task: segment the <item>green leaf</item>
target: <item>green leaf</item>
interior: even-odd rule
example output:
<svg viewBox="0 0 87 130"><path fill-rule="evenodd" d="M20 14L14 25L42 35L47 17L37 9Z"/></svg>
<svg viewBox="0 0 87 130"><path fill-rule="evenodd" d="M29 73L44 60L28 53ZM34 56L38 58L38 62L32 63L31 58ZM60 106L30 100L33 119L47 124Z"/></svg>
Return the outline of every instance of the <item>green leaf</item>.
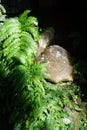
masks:
<svg viewBox="0 0 87 130"><path fill-rule="evenodd" d="M38 26L38 19L36 17L30 16L29 16L26 21L25 24L25 25L30 26Z"/></svg>
<svg viewBox="0 0 87 130"><path fill-rule="evenodd" d="M24 29L32 35L35 41L37 41L40 37L39 28L34 26L27 26L25 25Z"/></svg>
<svg viewBox="0 0 87 130"><path fill-rule="evenodd" d="M21 22L21 24L25 24L26 21L28 17L28 15L31 11L32 10L27 10L23 12L19 17L19 22Z"/></svg>

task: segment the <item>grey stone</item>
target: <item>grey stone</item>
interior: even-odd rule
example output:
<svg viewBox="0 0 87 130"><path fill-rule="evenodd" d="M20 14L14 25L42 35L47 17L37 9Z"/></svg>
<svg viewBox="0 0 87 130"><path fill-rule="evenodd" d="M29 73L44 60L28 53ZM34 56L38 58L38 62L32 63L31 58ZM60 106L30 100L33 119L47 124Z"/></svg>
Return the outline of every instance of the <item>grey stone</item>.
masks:
<svg viewBox="0 0 87 130"><path fill-rule="evenodd" d="M49 75L46 79L54 83L57 83L63 81L73 81L73 66L71 62L69 52L63 48L57 45L50 45L52 46L48 46L44 51L38 58L38 59L41 63L45 63L49 62L48 63L46 67L46 73Z"/></svg>

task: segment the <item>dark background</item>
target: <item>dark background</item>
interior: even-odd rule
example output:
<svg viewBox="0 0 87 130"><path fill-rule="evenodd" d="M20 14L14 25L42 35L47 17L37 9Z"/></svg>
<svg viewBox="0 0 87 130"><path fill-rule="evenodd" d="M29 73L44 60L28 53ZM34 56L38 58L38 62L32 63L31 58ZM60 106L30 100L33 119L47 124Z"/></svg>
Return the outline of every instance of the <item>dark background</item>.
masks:
<svg viewBox="0 0 87 130"><path fill-rule="evenodd" d="M86 29L87 19L87 4L86 0L81 1L73 0L35 0L1 0L1 2L5 7L7 11L7 14L9 17L13 16L17 16L23 12L24 10L28 9L32 10L31 15L33 15L37 17L39 22L39 26L42 28L51 27L49 26L54 27L55 31L54 45L55 43L62 46L68 50L71 54L73 56L75 56L79 58L87 60L86 55L87 45L87 33Z"/></svg>

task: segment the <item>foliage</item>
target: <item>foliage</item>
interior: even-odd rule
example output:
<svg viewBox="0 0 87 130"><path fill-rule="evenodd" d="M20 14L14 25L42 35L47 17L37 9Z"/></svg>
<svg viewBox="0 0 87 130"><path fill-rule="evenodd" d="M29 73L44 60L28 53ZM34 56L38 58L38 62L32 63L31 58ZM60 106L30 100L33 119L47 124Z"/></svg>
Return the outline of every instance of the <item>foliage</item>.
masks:
<svg viewBox="0 0 87 130"><path fill-rule="evenodd" d="M0 64L1 71L3 74L3 76L7 76L12 69L13 68L18 64L23 64L27 66L33 62L36 52L36 45L35 40L39 38L39 34L38 27L36 24L37 23L37 19L33 17L31 17L27 18L29 16L27 16L29 11L27 11L18 18L10 18L5 21L3 25L3 27L0 31L0 61L3 61ZM24 24L21 19L23 18L25 20ZM26 14L26 16L23 15ZM26 18L26 21L25 19Z"/></svg>
<svg viewBox="0 0 87 130"><path fill-rule="evenodd" d="M1 112L0 119L0 129L7 130L61 130L71 130L73 127L73 123L75 123L71 121L71 115L69 111L73 109L80 112L82 110L81 109L78 104L75 103L80 93L80 90L78 85L74 83L69 82L65 83L53 84L46 81L45 78L47 75L45 72L45 64L42 64L38 62L35 62L36 50L36 42L39 38L40 37L38 24L37 18L36 18L32 16L28 16L30 12L30 10L26 10L23 14L16 18L10 18L6 19L0 31L0 114ZM66 108L68 108L67 112ZM74 102L73 104L71 103Z"/></svg>
<svg viewBox="0 0 87 130"><path fill-rule="evenodd" d="M3 15L4 13L5 15L6 11L3 5L0 4L0 20L1 22L1 18Z"/></svg>
<svg viewBox="0 0 87 130"><path fill-rule="evenodd" d="M81 94L82 92L81 96L82 95L84 101L87 101L87 94L86 96L87 90L86 88L87 84L87 62L83 60L76 60L74 66L75 80L75 82L79 85L81 89Z"/></svg>
<svg viewBox="0 0 87 130"><path fill-rule="evenodd" d="M16 87L21 87L20 91L22 91L22 88L25 87L26 89L26 86L21 86L24 80L24 85L27 78L25 74L29 74L25 71L32 68L32 72L31 73L35 74L34 69L39 72L38 69L41 71L41 67L39 64L39 63L34 64L35 69L34 67L33 69L33 64L32 66L36 53L36 42L35 42L39 37L39 32L38 23L37 19L32 16L28 17L28 13L31 11L26 10L23 14L18 17L20 18L10 18L6 19L0 31L0 78L1 76L0 83L0 88L1 96L0 98L2 102L1 112L3 108L3 103L5 99L5 105L7 105L6 108L7 108L5 112L9 113L10 114L12 110L13 109L15 114L16 115L17 115L17 111L15 111L16 104L12 103L15 99L16 103L17 103L15 92L13 87L15 87L15 89L19 89ZM19 95L17 95L17 98L21 95L19 91ZM5 117L5 113L3 111L2 115L3 117L3 113ZM14 79L15 79L14 83L10 83L14 81L13 80ZM40 83L39 79L37 79L39 83ZM22 82L18 80L21 80L22 78ZM24 19L24 22L21 20ZM19 81L19 83L18 85L17 83ZM35 67L38 66L38 68L37 70L37 67ZM20 77L23 76L24 74L24 77ZM10 77L13 77L13 79L12 78ZM37 76L39 77L39 75ZM32 78L31 76L30 78ZM11 100L10 98L11 96ZM18 104L20 104L19 102ZM16 86L17 85L19 86ZM14 109L13 108L14 107Z"/></svg>
<svg viewBox="0 0 87 130"><path fill-rule="evenodd" d="M76 76L76 80L77 78L81 84L81 82L84 83L86 82L87 70L87 62L83 60L79 60L75 63L74 68L74 72Z"/></svg>
<svg viewBox="0 0 87 130"><path fill-rule="evenodd" d="M68 130L72 129L73 125L73 121L72 123L70 120L71 118L71 116L68 110L67 113L64 108L66 106L72 109L72 108L75 109L75 106L72 106L71 101L73 101L73 97L75 101L75 97L74 92L72 89L74 85L75 84L69 83L65 83L57 85L56 86L50 83L44 83L45 92L42 98L40 96L39 102L36 98L35 96L34 101L32 105L32 109L30 112L30 108L28 108L27 114L29 110L29 112L29 115L25 123L25 129L28 130L45 130L43 129L48 130ZM20 126L21 122L17 124L16 123L15 129L19 126ZM69 123L62 121L65 119L70 121L70 122ZM61 86L66 86L64 85L68 85L63 89ZM67 86L68 91L62 91L67 89L66 88ZM19 130L22 128L20 127L20 129ZM71 88L71 92L70 90ZM74 94L74 98L73 96ZM76 91L76 88L75 89Z"/></svg>

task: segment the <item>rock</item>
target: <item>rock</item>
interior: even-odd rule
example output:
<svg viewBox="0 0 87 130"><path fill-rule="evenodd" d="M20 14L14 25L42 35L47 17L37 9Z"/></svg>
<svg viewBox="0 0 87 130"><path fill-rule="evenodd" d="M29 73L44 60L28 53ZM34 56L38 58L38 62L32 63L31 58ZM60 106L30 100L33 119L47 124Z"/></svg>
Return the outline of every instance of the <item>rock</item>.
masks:
<svg viewBox="0 0 87 130"><path fill-rule="evenodd" d="M74 124L72 130L79 130L79 129L81 125L81 121L82 117L81 118L81 113L74 110L72 112L72 121Z"/></svg>
<svg viewBox="0 0 87 130"><path fill-rule="evenodd" d="M68 108L70 107L65 107L64 109L66 113L68 113L70 116L66 118L65 116L63 119L64 124L71 124L72 122L73 126L71 130L79 130L79 129L81 125L82 115L81 111L77 112L76 110L72 109ZM73 104L72 103L72 105L73 105Z"/></svg>
<svg viewBox="0 0 87 130"><path fill-rule="evenodd" d="M52 45L48 47L44 50L44 51L38 58L38 60L42 63L44 63L48 62L47 66L46 67L46 71L49 75L46 79L51 82L56 83L63 81L73 81L73 66L70 60L70 56L68 51L67 51L63 48L57 45Z"/></svg>
<svg viewBox="0 0 87 130"><path fill-rule="evenodd" d="M87 106L86 102L83 102L81 98L80 96L79 98L79 94L75 100L71 100L71 105L69 106L66 105L64 108L65 114L66 112L68 116L66 118L66 115L63 119L64 124L72 124L72 128L69 130L87 130L87 122L86 124L87 116ZM78 102L75 101L76 99L77 101Z"/></svg>
<svg viewBox="0 0 87 130"><path fill-rule="evenodd" d="M41 33L41 37L40 38L38 42L37 40L37 56L35 57L38 57L45 49L50 43L51 45L51 42L54 36L54 29L50 27L46 29L46 30Z"/></svg>

